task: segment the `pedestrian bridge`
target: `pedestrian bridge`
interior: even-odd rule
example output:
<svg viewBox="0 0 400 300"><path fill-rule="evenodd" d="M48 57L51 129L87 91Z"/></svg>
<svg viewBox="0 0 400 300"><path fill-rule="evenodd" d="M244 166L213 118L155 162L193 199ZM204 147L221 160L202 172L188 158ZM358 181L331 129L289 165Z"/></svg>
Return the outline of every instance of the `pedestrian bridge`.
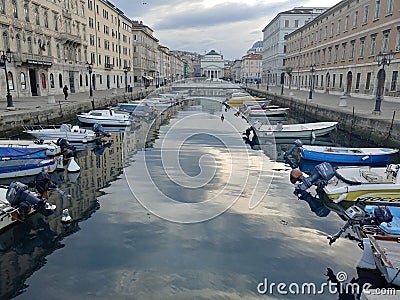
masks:
<svg viewBox="0 0 400 300"><path fill-rule="evenodd" d="M227 95L237 90L237 91L242 90L241 86L228 81L217 79L212 80L203 78L190 78L177 81L172 83L171 86L172 90L189 90L189 94L192 96L217 97L227 97Z"/></svg>

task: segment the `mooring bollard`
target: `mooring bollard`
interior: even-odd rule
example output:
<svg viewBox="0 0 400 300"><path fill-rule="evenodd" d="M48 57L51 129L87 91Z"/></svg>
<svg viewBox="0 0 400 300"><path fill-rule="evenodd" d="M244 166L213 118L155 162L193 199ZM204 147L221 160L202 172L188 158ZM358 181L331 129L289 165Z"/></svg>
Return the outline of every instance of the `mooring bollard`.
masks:
<svg viewBox="0 0 400 300"><path fill-rule="evenodd" d="M341 95L343 96L340 96L339 106L342 107L347 107L347 96L345 95Z"/></svg>

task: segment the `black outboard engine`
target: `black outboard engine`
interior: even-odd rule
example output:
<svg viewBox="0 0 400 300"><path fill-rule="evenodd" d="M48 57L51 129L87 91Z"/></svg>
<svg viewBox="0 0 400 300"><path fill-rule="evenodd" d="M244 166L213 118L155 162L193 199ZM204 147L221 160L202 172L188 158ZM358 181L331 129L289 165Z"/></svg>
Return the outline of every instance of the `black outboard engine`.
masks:
<svg viewBox="0 0 400 300"><path fill-rule="evenodd" d="M76 147L72 145L66 140L62 138L58 138L56 142L56 145L60 147L62 152L67 152L67 154L72 154L76 149Z"/></svg>
<svg viewBox="0 0 400 300"><path fill-rule="evenodd" d="M317 165L311 173L309 177L305 177L303 176L299 179L302 183L297 186L296 186L295 190L305 191L309 189L313 185L320 188L324 187L333 176L334 178L335 172L335 171L333 167L328 163L325 162L318 165Z"/></svg>
<svg viewBox="0 0 400 300"><path fill-rule="evenodd" d="M46 197L44 195L49 189L53 189L57 187L51 180L50 175L47 173L41 172L36 175L34 182L34 186L38 193L44 197Z"/></svg>
<svg viewBox="0 0 400 300"><path fill-rule="evenodd" d="M25 219L28 215L31 207L36 210L43 215L47 216L53 213L53 211L46 209L45 205L47 200L43 198L39 198L28 191L28 186L22 183L18 182L12 182L9 187L7 191L6 198L10 204L14 207L18 207L19 215L20 219Z"/></svg>
<svg viewBox="0 0 400 300"><path fill-rule="evenodd" d="M374 208L374 220L379 224L383 223L387 223L392 222L393 218L393 216L390 210L387 206L378 206Z"/></svg>
<svg viewBox="0 0 400 300"><path fill-rule="evenodd" d="M98 138L100 136L102 135L108 137L112 136L111 135L111 134L105 131L101 124L97 123L93 125L93 130Z"/></svg>
<svg viewBox="0 0 400 300"><path fill-rule="evenodd" d="M291 155L292 155L294 151L296 151L303 146L302 142L298 139L294 141L294 145L286 152L285 151L283 158L284 156L285 163L286 163L293 169L297 168L297 163L293 161L292 162Z"/></svg>

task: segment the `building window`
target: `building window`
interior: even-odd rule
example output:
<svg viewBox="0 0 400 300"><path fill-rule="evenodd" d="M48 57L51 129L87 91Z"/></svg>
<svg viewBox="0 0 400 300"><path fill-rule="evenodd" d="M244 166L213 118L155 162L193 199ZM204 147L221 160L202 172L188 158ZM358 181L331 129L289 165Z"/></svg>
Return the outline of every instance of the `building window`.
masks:
<svg viewBox="0 0 400 300"><path fill-rule="evenodd" d="M364 37L360 39L359 55L360 58L364 57L365 45L365 37Z"/></svg>
<svg viewBox="0 0 400 300"><path fill-rule="evenodd" d="M59 88L63 88L62 75L63 74L59 74Z"/></svg>
<svg viewBox="0 0 400 300"><path fill-rule="evenodd" d="M80 75L80 85L82 88L83 84L83 78L81 73Z"/></svg>
<svg viewBox="0 0 400 300"><path fill-rule="evenodd" d="M397 29L396 45L395 47L396 51L400 50L400 26L398 26Z"/></svg>
<svg viewBox="0 0 400 300"><path fill-rule="evenodd" d="M58 31L59 25L58 26L59 18L58 14L54 14L54 30L57 31Z"/></svg>
<svg viewBox="0 0 400 300"><path fill-rule="evenodd" d="M54 88L55 87L54 82L54 77L53 73L50 73L50 88Z"/></svg>
<svg viewBox="0 0 400 300"><path fill-rule="evenodd" d="M374 19L375 20L379 19L380 10L381 0L376 0L375 6L375 10Z"/></svg>
<svg viewBox="0 0 400 300"><path fill-rule="evenodd" d="M376 38L376 34L372 35L371 36L370 52L369 55L372 56L375 54Z"/></svg>
<svg viewBox="0 0 400 300"><path fill-rule="evenodd" d="M389 90L393 91L396 91L397 84L398 72L399 71L393 71L392 76L391 85L391 89Z"/></svg>
<svg viewBox="0 0 400 300"><path fill-rule="evenodd" d="M40 25L40 20L39 9L37 6L34 8L35 22L36 25Z"/></svg>
<svg viewBox="0 0 400 300"><path fill-rule="evenodd" d="M367 75L366 80L366 84L365 89L368 90L370 89L371 73L372 72L368 72Z"/></svg>
<svg viewBox="0 0 400 300"><path fill-rule="evenodd" d="M60 46L58 43L56 46L57 58L60 59L61 57Z"/></svg>
<svg viewBox="0 0 400 300"><path fill-rule="evenodd" d="M358 24L358 11L356 11L354 12L353 23L353 28L357 28Z"/></svg>
<svg viewBox="0 0 400 300"><path fill-rule="evenodd" d="M356 40L352 40L350 44L350 49L349 58L351 61L354 57L355 41Z"/></svg>
<svg viewBox="0 0 400 300"><path fill-rule="evenodd" d="M14 90L14 88L13 75L11 71L10 70L7 74L8 85L10 90Z"/></svg>
<svg viewBox="0 0 400 300"><path fill-rule="evenodd" d="M336 80L336 74L333 74L332 85L333 88L335 88Z"/></svg>
<svg viewBox="0 0 400 300"><path fill-rule="evenodd" d="M349 20L349 16L348 14L345 18L344 27L344 32L348 31Z"/></svg>
<svg viewBox="0 0 400 300"><path fill-rule="evenodd" d="M341 31L341 21L339 18L337 25L337 33L335 34L339 35Z"/></svg>
<svg viewBox="0 0 400 300"><path fill-rule="evenodd" d="M331 24L330 37L333 37L334 31L334 23L332 22Z"/></svg>
<svg viewBox="0 0 400 300"><path fill-rule="evenodd" d="M5 14L6 10L5 12L5 1L7 0L0 0L0 12L1 14Z"/></svg>
<svg viewBox="0 0 400 300"><path fill-rule="evenodd" d="M30 22L29 13L29 5L30 4L26 3L24 5L24 10L25 20L26 22Z"/></svg>
<svg viewBox="0 0 400 300"><path fill-rule="evenodd" d="M289 26L289 20L285 20L285 28L288 28Z"/></svg>
<svg viewBox="0 0 400 300"><path fill-rule="evenodd" d="M328 26L326 24L324 32L324 40L327 39L328 30Z"/></svg>
<svg viewBox="0 0 400 300"><path fill-rule="evenodd" d="M17 53L21 53L22 51L21 43L21 39L19 34L17 34L16 37L16 41Z"/></svg>
<svg viewBox="0 0 400 300"><path fill-rule="evenodd" d="M14 0L12 2L12 8L13 16L14 18L18 18L18 9L17 2L18 1Z"/></svg>
<svg viewBox="0 0 400 300"><path fill-rule="evenodd" d="M393 10L394 0L387 0L387 4L386 15L389 15L393 13Z"/></svg>
<svg viewBox="0 0 400 300"><path fill-rule="evenodd" d="M368 5L364 7L364 11L363 20L362 24L364 25L368 23L369 11L369 7Z"/></svg>
<svg viewBox="0 0 400 300"><path fill-rule="evenodd" d="M384 32L383 35L382 45L382 49L381 49L384 53L388 51L389 38L390 30L388 30Z"/></svg>
<svg viewBox="0 0 400 300"><path fill-rule="evenodd" d="M339 88L342 88L343 82L343 74L340 74L339 77Z"/></svg>
<svg viewBox="0 0 400 300"><path fill-rule="evenodd" d="M45 28L49 28L48 17L48 12L49 11L45 10L44 15L44 24Z"/></svg>
<svg viewBox="0 0 400 300"><path fill-rule="evenodd" d="M22 71L20 74L20 80L21 88L22 92L24 90L26 90L26 77L24 73Z"/></svg>
<svg viewBox="0 0 400 300"><path fill-rule="evenodd" d="M33 48L32 41L31 37L29 37L27 38L28 48L28 53L32 54L33 52Z"/></svg>
<svg viewBox="0 0 400 300"><path fill-rule="evenodd" d="M46 82L46 77L44 73L41 73L41 78L42 88L45 89L46 89L46 85L47 87Z"/></svg>
<svg viewBox="0 0 400 300"><path fill-rule="evenodd" d="M294 22L294 26L297 28L299 25L299 20L295 20Z"/></svg>
<svg viewBox="0 0 400 300"><path fill-rule="evenodd" d="M337 62L338 60L338 54L339 46L337 45L335 46L334 55L334 62Z"/></svg>
<svg viewBox="0 0 400 300"><path fill-rule="evenodd" d="M359 90L360 85L361 73L357 73L356 76L356 82L355 89L358 90Z"/></svg>

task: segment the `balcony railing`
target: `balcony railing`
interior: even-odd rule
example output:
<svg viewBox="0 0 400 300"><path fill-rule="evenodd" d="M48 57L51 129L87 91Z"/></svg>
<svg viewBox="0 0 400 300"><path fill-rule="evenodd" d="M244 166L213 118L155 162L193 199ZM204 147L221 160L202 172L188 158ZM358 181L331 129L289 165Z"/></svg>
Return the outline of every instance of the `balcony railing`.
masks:
<svg viewBox="0 0 400 300"><path fill-rule="evenodd" d="M106 62L104 66L106 70L110 70L114 68L114 64L107 63Z"/></svg>

